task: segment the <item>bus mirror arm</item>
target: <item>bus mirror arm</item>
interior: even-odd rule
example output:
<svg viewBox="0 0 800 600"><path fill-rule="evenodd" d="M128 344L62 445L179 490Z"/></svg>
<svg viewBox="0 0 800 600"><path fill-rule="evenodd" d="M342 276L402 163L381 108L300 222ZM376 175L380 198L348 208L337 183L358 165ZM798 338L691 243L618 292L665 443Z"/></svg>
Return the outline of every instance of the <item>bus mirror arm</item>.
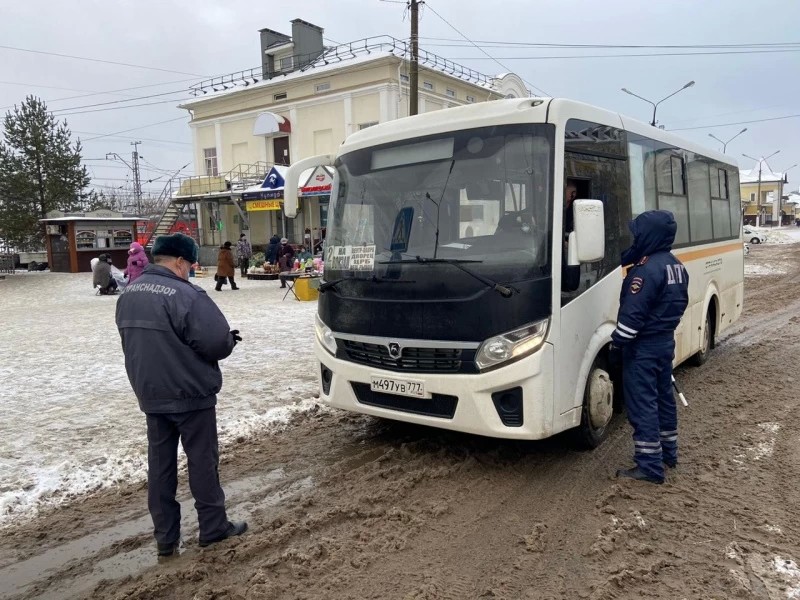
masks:
<svg viewBox="0 0 800 600"><path fill-rule="evenodd" d="M328 166L332 165L335 159L334 155L328 154L315 156L301 160L292 164L289 168L284 178L284 212L287 218L295 218L297 214L300 179L300 175L305 171L320 166Z"/></svg>

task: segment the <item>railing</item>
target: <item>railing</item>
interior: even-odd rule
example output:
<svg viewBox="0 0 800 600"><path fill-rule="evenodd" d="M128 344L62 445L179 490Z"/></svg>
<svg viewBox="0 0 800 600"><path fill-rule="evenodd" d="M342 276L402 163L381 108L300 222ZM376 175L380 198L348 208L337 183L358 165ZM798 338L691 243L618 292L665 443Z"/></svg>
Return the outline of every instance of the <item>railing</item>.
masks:
<svg viewBox="0 0 800 600"><path fill-rule="evenodd" d="M262 67L258 67L208 79L190 87L190 93L196 96L210 92L216 92L236 88L244 88L262 81L299 71L301 72L371 54L385 52L409 61L411 56L409 43L389 36L379 36L364 39L328 48L315 58L311 55L306 55L309 61L306 65L294 63L291 69L279 69L264 75ZM473 84L495 89L495 79L489 76L422 49L419 49L419 64L464 80Z"/></svg>

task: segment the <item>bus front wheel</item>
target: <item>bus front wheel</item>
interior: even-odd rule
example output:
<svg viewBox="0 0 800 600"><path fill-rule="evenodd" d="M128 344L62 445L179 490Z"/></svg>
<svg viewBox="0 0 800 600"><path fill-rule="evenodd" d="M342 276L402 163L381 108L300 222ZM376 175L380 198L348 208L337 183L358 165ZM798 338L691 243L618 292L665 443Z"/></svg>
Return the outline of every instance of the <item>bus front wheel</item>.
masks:
<svg viewBox="0 0 800 600"><path fill-rule="evenodd" d="M608 436L609 428L614 412L614 383L604 361L599 357L595 361L588 376L583 401L580 424L575 431L575 440L580 448L587 449L593 449L599 446Z"/></svg>
<svg viewBox="0 0 800 600"><path fill-rule="evenodd" d="M708 359L711 350L713 346L713 340L714 332L710 312L707 312L706 315L703 329L701 333L702 337L699 351L691 357L690 361L693 366L702 366Z"/></svg>

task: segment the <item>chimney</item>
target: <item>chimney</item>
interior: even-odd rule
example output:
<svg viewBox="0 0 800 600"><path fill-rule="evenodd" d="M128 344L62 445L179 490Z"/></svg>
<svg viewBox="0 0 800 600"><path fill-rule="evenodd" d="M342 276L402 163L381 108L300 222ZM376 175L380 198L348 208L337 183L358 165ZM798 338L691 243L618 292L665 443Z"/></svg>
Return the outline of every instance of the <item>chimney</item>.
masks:
<svg viewBox="0 0 800 600"><path fill-rule="evenodd" d="M264 28L260 30L261 52L260 64L262 65L262 75L265 79L269 79L275 70L274 56L267 53L269 47L291 42L292 40L289 36L269 29Z"/></svg>
<svg viewBox="0 0 800 600"><path fill-rule="evenodd" d="M294 19L292 22L292 41L294 42L295 68L300 69L312 62L322 54L324 48L323 43L323 28L312 24L301 19Z"/></svg>

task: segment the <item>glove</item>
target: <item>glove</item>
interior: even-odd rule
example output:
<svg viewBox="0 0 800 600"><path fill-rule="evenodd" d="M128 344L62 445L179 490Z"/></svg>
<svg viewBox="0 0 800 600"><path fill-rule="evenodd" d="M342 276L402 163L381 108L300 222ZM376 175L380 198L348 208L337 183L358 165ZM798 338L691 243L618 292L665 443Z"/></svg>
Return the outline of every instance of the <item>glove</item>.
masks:
<svg viewBox="0 0 800 600"><path fill-rule="evenodd" d="M612 370L617 370L621 369L623 361L622 353L622 349L612 344L609 348L608 356L608 360L609 366Z"/></svg>
<svg viewBox="0 0 800 600"><path fill-rule="evenodd" d="M233 330L230 332L234 340L234 344L238 343L238 342L242 341L242 337L239 334L239 330Z"/></svg>

